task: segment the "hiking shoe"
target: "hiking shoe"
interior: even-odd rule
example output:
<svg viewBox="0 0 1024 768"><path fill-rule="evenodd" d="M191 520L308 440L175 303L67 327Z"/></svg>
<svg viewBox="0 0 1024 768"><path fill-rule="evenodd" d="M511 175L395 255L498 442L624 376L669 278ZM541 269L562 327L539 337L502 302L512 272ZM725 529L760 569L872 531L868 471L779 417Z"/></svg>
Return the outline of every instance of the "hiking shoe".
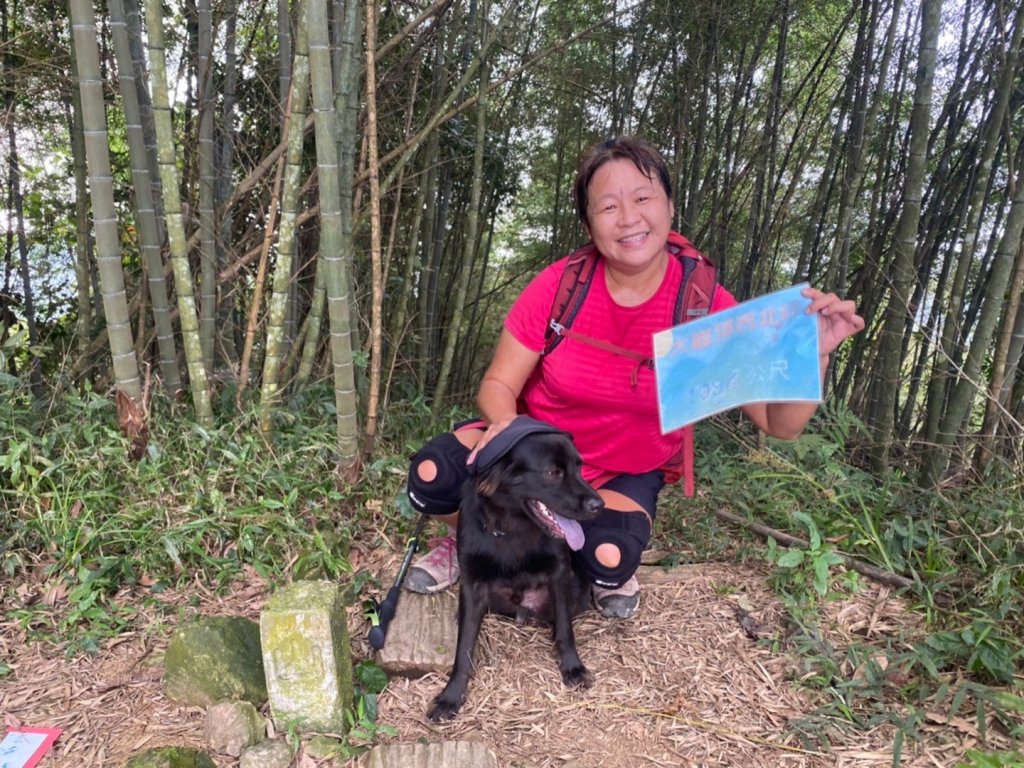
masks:
<svg viewBox="0 0 1024 768"><path fill-rule="evenodd" d="M406 588L416 593L433 593L445 589L459 580L460 570L457 558L456 541L451 535L427 540L430 551L414 563L410 568L404 583Z"/></svg>
<svg viewBox="0 0 1024 768"><path fill-rule="evenodd" d="M594 585L592 590L595 605L600 614L606 618L619 619L628 619L635 615L639 606L639 585L635 575L617 589L607 589Z"/></svg>

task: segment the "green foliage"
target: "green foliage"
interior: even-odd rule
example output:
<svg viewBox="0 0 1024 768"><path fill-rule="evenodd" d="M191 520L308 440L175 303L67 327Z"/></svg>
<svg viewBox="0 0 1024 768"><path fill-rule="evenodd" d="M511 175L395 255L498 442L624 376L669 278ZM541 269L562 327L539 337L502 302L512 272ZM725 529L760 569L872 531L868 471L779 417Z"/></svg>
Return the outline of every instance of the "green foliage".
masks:
<svg viewBox="0 0 1024 768"><path fill-rule="evenodd" d="M319 759L332 758L339 760L351 760L365 753L377 739L384 736L392 737L398 734L393 726L378 723L378 697L387 685L388 679L386 673L373 662L365 661L354 667L355 695L351 706L345 713L347 732L343 738L313 737L306 751ZM290 740L294 744L298 744L298 735L292 732Z"/></svg>
<svg viewBox="0 0 1024 768"><path fill-rule="evenodd" d="M809 542L806 550L794 547L784 550L779 547L774 539L768 539L767 559L778 567L774 582L777 588L786 593L789 598L803 598L808 595L805 585L809 582L819 597L825 597L828 591L828 581L830 569L844 561L831 545L824 543L814 520L806 513L797 510L791 516L806 528L809 534Z"/></svg>
<svg viewBox="0 0 1024 768"><path fill-rule="evenodd" d="M773 567L769 580L789 611L789 632L771 641L792 654L796 679L822 696L819 710L790 724L793 731L809 745L826 747L849 728L866 730L884 723L896 728L893 765L898 765L906 744L917 739L926 717L969 718L984 742L994 722L1002 733L1018 739L1024 734L1024 701L1019 683L1024 670L1024 541L1024 506L1019 485L982 485L932 492L913 486L896 470L878 478L845 461L864 432L861 423L840 404L825 405L805 435L793 442L769 441L766 448L737 456L733 447L747 439L723 416L699 429L698 475L711 503L807 542L807 546L786 548L760 539L746 546L763 552ZM860 641L854 636L842 650L830 643L824 608L828 601L860 588L864 578L841 565L847 556L906 578L912 585L905 597L922 611L924 629L900 629L897 636ZM658 518L664 524L675 520L668 514Z"/></svg>
<svg viewBox="0 0 1024 768"><path fill-rule="evenodd" d="M956 768L1018 768L1024 764L1024 752L987 753L971 749L966 752L967 760L956 763Z"/></svg>
<svg viewBox="0 0 1024 768"><path fill-rule="evenodd" d="M962 667L984 680L1006 684L1012 683L1015 675L1015 660L1021 658L1024 653L1020 646L1020 639L1006 636L1005 631L989 616L977 611L975 617L967 626L957 630L943 630L932 633L918 648L920 661L934 677L938 677L940 669Z"/></svg>
<svg viewBox="0 0 1024 768"><path fill-rule="evenodd" d="M118 431L113 403L95 393L67 391L43 416L15 397L0 409L0 500L9 514L0 515L0 583L5 605L20 605L15 614L28 627L93 646L96 637L115 634L131 619L112 597L124 586L156 592L173 583L199 578L216 587L225 585L251 567L264 577L336 578L350 570L347 555L358 512L366 501L363 488L336 488L333 423L315 412L293 413L287 433L280 434L273 448L262 438L252 417L206 430L192 423L179 423L167 403L156 403L147 453L137 464L127 459L128 445ZM9 600L16 580L37 582L57 601Z"/></svg>
<svg viewBox="0 0 1024 768"><path fill-rule="evenodd" d="M368 743L373 741L380 735L393 736L397 734L393 727L377 723L378 711L378 696L386 687L388 680L386 672L373 662L365 661L356 666L354 670L354 680L356 684L356 694L353 710L346 715L350 722L349 739Z"/></svg>

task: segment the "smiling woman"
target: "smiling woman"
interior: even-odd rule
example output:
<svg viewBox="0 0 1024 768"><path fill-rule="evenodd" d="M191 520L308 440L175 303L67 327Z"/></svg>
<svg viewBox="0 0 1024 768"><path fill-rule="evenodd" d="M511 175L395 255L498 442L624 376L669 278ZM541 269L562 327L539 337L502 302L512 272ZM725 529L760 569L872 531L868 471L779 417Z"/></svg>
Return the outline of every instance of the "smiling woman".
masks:
<svg viewBox="0 0 1024 768"><path fill-rule="evenodd" d="M587 216L583 224L597 249L603 256L608 287L613 298L620 306L636 306L650 298L662 282L669 257L665 248L674 212L670 189L664 187L628 159L614 159L601 166L593 176L581 205L586 205Z"/></svg>
<svg viewBox="0 0 1024 768"><path fill-rule="evenodd" d="M576 208L598 257L583 303L574 305L573 332L548 349L546 335L554 302L572 257L565 257L538 274L513 304L493 358L479 389L477 402L484 421L431 441L414 459L410 474L410 498L415 508L453 524L460 497L442 491L461 488L466 464L485 454L521 412L571 433L583 460L582 476L597 490L606 506L597 517L581 523L585 540L573 554L574 566L590 579L596 608L608 618L629 618L639 607L639 587L634 574L650 537L660 489L682 475L686 431L661 432L653 369L642 362L653 356L653 334L675 325L677 303L690 270L668 252L674 208L667 164L652 146L636 138L618 137L594 146L582 159L575 184ZM824 359L841 341L864 326L852 302L841 302L834 294L806 291L821 328L819 355ZM764 432L779 437L796 437L814 412L814 406L798 403L759 403L742 409ZM413 566L407 586L427 592L443 588L460 576L451 537ZM707 286L711 313L735 305L732 294L710 280ZM430 457L449 457L443 467Z"/></svg>

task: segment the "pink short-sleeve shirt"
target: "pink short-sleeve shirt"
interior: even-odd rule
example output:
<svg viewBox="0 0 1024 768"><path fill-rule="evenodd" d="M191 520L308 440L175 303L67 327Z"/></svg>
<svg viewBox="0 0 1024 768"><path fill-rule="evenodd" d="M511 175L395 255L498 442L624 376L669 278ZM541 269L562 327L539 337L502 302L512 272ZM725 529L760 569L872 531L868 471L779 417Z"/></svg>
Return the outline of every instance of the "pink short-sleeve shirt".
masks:
<svg viewBox="0 0 1024 768"><path fill-rule="evenodd" d="M617 474L639 474L664 467L680 451L682 436L679 430L662 436L658 414L654 370L629 358L566 336L549 355L543 356L524 388L520 401L528 415L551 423L571 433L584 461L584 478L598 486ZM574 332L652 357L653 349L652 334L671 326L674 307L682 277L680 260L671 257L662 284L653 296L641 305L626 308L615 303L607 288L603 260L599 261L588 293L572 326ZM523 345L538 352L544 349L546 328L554 296L567 263L568 256L544 269L522 292L506 315L505 328ZM737 304L730 292L718 285L712 300L711 313Z"/></svg>

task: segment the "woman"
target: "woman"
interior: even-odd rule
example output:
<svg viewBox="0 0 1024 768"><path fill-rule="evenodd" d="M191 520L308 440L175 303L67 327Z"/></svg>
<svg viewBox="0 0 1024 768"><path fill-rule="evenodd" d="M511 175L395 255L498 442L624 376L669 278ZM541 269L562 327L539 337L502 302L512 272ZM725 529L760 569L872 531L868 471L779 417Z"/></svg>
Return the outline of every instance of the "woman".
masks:
<svg viewBox="0 0 1024 768"><path fill-rule="evenodd" d="M480 386L477 401L483 420L458 425L454 432L435 438L413 457L409 478L409 498L418 510L439 517L454 531L460 487L476 454L511 422L520 410L571 433L584 461L584 475L606 502L602 515L584 526L586 544L575 554L576 564L592 579L595 606L608 618L629 618L639 606L639 587L635 577L642 552L650 538L657 497L668 476L678 476L670 462L680 453L681 432L661 435L653 371L630 358L572 338L564 339L549 355L542 355L551 307L567 258L544 269L519 296L508 313L494 356ZM575 333L651 357L653 333L669 327L682 276L680 261L665 250L674 213L668 166L653 147L635 138L620 137L596 145L585 156L578 171L574 191L578 214L600 257L591 287L572 326ZM814 288L803 291L812 300L807 312L818 314L820 369L824 376L830 354L842 341L865 327L852 302ZM760 403L743 406L742 410L765 434L786 439L797 438L817 408L809 403ZM458 578L455 540L449 535L410 569L406 584L413 591L430 592L445 588ZM736 300L720 285L712 298L711 312L735 306Z"/></svg>

